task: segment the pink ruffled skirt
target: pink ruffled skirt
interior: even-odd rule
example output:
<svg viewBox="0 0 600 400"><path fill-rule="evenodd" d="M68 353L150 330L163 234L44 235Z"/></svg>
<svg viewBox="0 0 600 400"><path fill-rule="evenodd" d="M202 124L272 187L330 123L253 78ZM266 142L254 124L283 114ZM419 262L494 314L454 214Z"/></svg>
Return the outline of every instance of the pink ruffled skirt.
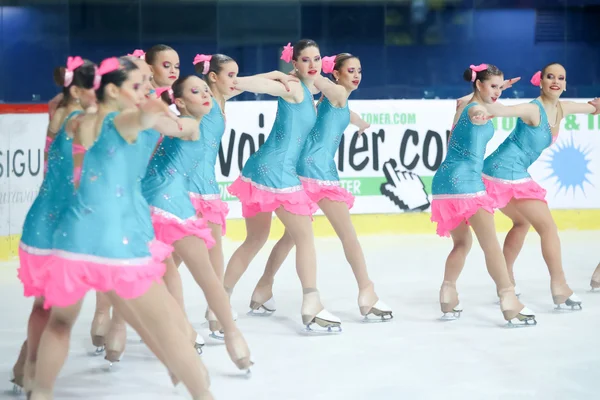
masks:
<svg viewBox="0 0 600 400"><path fill-rule="evenodd" d="M206 224L205 219L194 217L183 220L174 215L156 207L150 207L151 211L151 216L156 238L161 241L170 245L179 240L187 236L197 236L205 242L207 248L209 249L215 245L215 239L213 238L211 228Z"/></svg>
<svg viewBox="0 0 600 400"><path fill-rule="evenodd" d="M42 297L44 292L45 269L53 250L35 248L20 242L19 247L19 260L18 277L23 284L25 297Z"/></svg>
<svg viewBox="0 0 600 400"><path fill-rule="evenodd" d="M211 195L203 195L196 193L190 193L190 199L194 208L198 214L200 214L204 220L221 226L223 237L226 233L226 219L229 212L229 208L226 202L222 201L219 194Z"/></svg>
<svg viewBox="0 0 600 400"><path fill-rule="evenodd" d="M163 262L173 251L172 247L156 240L152 240L148 246L152 256L132 259L114 259L69 252L60 250L54 250L43 268L43 286L44 308L57 307L66 307L75 304L85 296L87 292L93 290L103 292L113 291L120 297L124 299L132 299L141 296L150 288L153 283L161 283L166 268Z"/></svg>
<svg viewBox="0 0 600 400"><path fill-rule="evenodd" d="M431 221L437 223L436 233L440 236L450 237L450 232L457 228L461 223L466 222L468 225L468 220L481 208L493 214L495 201L484 191L478 193L455 195L434 195L431 206Z"/></svg>
<svg viewBox="0 0 600 400"><path fill-rule="evenodd" d="M281 207L292 214L311 216L315 213L318 208L317 204L313 202L301 186L290 188L286 188L284 193L281 189L268 188L257 184L240 175L227 189L230 194L238 198L242 204L242 214L244 218L250 218L262 212L272 212Z"/></svg>
<svg viewBox="0 0 600 400"><path fill-rule="evenodd" d="M491 177L483 174L482 178L488 195L494 199L495 203L495 208L500 209L506 207L507 205L513 198L518 199L531 199L546 202L546 191L531 178L512 181Z"/></svg>
<svg viewBox="0 0 600 400"><path fill-rule="evenodd" d="M349 210L353 207L355 199L353 195L345 189L340 186L339 182L325 181L304 177L300 177L304 190L313 202L317 203L323 199L326 198L332 201L342 202L346 203Z"/></svg>

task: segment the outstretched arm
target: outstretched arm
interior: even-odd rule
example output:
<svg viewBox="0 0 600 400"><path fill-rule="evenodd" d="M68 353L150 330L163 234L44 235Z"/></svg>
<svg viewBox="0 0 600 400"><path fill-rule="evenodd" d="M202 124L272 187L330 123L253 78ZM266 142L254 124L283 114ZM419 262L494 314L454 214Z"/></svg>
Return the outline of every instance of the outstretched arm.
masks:
<svg viewBox="0 0 600 400"><path fill-rule="evenodd" d="M236 87L241 90L256 93L268 94L275 97L281 97L298 101L303 98L303 89L298 81L288 81L288 88L278 81L267 79L266 78L253 76L253 77L240 78Z"/></svg>
<svg viewBox="0 0 600 400"><path fill-rule="evenodd" d="M329 79L319 75L314 82L315 87L327 97L330 102L336 105L344 105L346 102L348 97L348 93L344 87L336 84Z"/></svg>
<svg viewBox="0 0 600 400"><path fill-rule="evenodd" d="M364 131L370 127L370 124L365 121L356 113L352 111L350 111L350 123L360 129L357 132L358 135L361 135Z"/></svg>
<svg viewBox="0 0 600 400"><path fill-rule="evenodd" d="M487 109L481 105L477 105L473 106L468 110L468 115L472 123L476 125L483 125L494 117L489 113Z"/></svg>
<svg viewBox="0 0 600 400"><path fill-rule="evenodd" d="M180 138L186 140L196 140L200 137L199 128L199 122L191 118L180 118L176 121L166 116L160 116L153 128L162 134L166 136Z"/></svg>
<svg viewBox="0 0 600 400"><path fill-rule="evenodd" d="M472 97L474 93L472 91L471 93L458 99L457 102L457 109L461 106L468 103ZM522 77L515 77L517 78L512 78L504 81L502 86L502 90L505 90L511 87L514 83L518 82L521 78Z"/></svg>
<svg viewBox="0 0 600 400"><path fill-rule="evenodd" d="M562 101L560 102L563 109L564 115L575 114L600 114L600 99L597 98L587 103L582 103L570 101Z"/></svg>
<svg viewBox="0 0 600 400"><path fill-rule="evenodd" d="M153 127L159 121L160 117L167 117L179 123L179 118L173 114L162 100L156 99L150 99L141 105L139 109L132 109L123 111L115 117L114 123L119 133L127 142L131 143L135 141L140 131Z"/></svg>
<svg viewBox="0 0 600 400"><path fill-rule="evenodd" d="M488 113L495 117L517 117L522 119L526 122L535 125L539 124L540 114L538 106L530 103L525 103L511 106L507 106L497 103L491 104L480 104L480 106L486 109Z"/></svg>
<svg viewBox="0 0 600 400"><path fill-rule="evenodd" d="M252 90L255 89L262 89L261 80L268 80L282 84L287 91L290 91L289 82L299 82L299 78L277 71L272 71L268 73L260 74L247 77L237 77L238 84L236 86L236 90L224 98L227 100L246 91L257 93L262 93L271 94L258 90Z"/></svg>

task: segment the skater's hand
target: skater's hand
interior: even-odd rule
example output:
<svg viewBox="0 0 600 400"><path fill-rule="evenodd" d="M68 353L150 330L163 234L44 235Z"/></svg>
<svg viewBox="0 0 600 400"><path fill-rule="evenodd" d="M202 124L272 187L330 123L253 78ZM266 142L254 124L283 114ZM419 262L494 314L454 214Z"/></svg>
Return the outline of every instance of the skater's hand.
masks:
<svg viewBox="0 0 600 400"><path fill-rule="evenodd" d="M494 117L487 110L487 109L480 105L476 105L469 109L469 117L472 123L476 125L482 125L486 123Z"/></svg>
<svg viewBox="0 0 600 400"><path fill-rule="evenodd" d="M484 113L486 112L476 111L478 112L475 112L471 118L471 119L474 123L479 122L483 123L493 119L493 116L489 114Z"/></svg>
<svg viewBox="0 0 600 400"><path fill-rule="evenodd" d="M287 74L282 73L280 77L279 75L276 80L283 84L287 91L289 92L290 90L289 83L292 82L299 82L299 77L298 79L295 75Z"/></svg>
<svg viewBox="0 0 600 400"><path fill-rule="evenodd" d="M366 130L370 128L371 124L363 121L357 124L358 129L356 133L357 136L359 136L363 134Z"/></svg>
<svg viewBox="0 0 600 400"><path fill-rule="evenodd" d="M52 99L48 102L49 114L49 115L51 119L58 107L58 106L63 99L64 97L63 93L59 93Z"/></svg>
<svg viewBox="0 0 600 400"><path fill-rule="evenodd" d="M588 103L596 108L596 111L591 115L598 115L600 112L600 98L596 98L591 101L588 102Z"/></svg>
<svg viewBox="0 0 600 400"><path fill-rule="evenodd" d="M504 90L511 88L513 84L514 84L520 80L522 78L520 77L515 77L517 78L512 78L504 81L501 89Z"/></svg>
<svg viewBox="0 0 600 400"><path fill-rule="evenodd" d="M176 124L179 130L182 130L181 119L170 110L168 105L160 99L149 99L140 105L139 108L141 112L141 121L142 131L153 126L162 118L167 118Z"/></svg>

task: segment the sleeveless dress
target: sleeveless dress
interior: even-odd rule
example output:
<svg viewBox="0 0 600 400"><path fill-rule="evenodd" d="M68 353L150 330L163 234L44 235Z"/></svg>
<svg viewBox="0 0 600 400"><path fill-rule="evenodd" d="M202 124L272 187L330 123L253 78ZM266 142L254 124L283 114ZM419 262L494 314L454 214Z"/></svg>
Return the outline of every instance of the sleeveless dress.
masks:
<svg viewBox="0 0 600 400"><path fill-rule="evenodd" d="M340 186L338 171L334 160L335 154L338 148L343 134L350 121L350 112L347 102L344 107L334 107L325 96L317 108L317 116L316 123L308 136L297 166L297 170L304 189L313 202L317 203L325 197L333 201L345 202L350 210L354 203L354 196L345 189Z"/></svg>
<svg viewBox="0 0 600 400"><path fill-rule="evenodd" d="M76 194L70 202L59 223L53 237L53 252L48 264L44 285L45 308L56 306L65 307L76 303L90 290L105 292L112 291L124 299L136 298L144 294L154 282L161 283L166 268L162 261L172 253L172 247L148 238L147 228L150 224L150 213L140 191L140 164L147 165L148 152L143 137L132 144L127 143L118 132L114 124L114 119L118 112L112 112L104 118L100 133L93 146L87 150L83 163L81 182ZM139 224L145 217L147 223ZM140 212L143 203L145 212Z"/></svg>
<svg viewBox="0 0 600 400"><path fill-rule="evenodd" d="M198 155L199 164L190 177L190 197L193 205L197 213L201 214L203 219L212 223L220 225L222 229L222 235L226 234L226 218L229 211L228 205L221 199L219 187L216 178L215 170L220 143L225 130L225 119L217 102L214 98L212 99L213 105L211 111L203 117L200 126L201 136L199 141L200 147Z"/></svg>
<svg viewBox="0 0 600 400"><path fill-rule="evenodd" d="M141 161L138 166L136 184L139 195L138 200L135 204L135 209L138 216L139 214L140 233L146 235L147 242L153 240L155 236L154 228L152 224L150 209L148 203L142 194L142 181L147 172L149 163L157 146L163 138L160 132L153 129L148 129L139 133L137 140L139 145L131 148L131 157L137 158Z"/></svg>
<svg viewBox="0 0 600 400"><path fill-rule="evenodd" d="M43 293L43 281L44 269L52 250L52 238L58 222L75 193L73 154L79 153L86 150L81 146L73 144L73 140L67 134L65 130L67 124L70 119L82 113L82 111L74 111L66 117L54 140L50 138L50 143L47 149L47 169L38 195L29 210L25 219L19 246L19 262L18 277L23 282L25 296L41 297Z"/></svg>
<svg viewBox="0 0 600 400"><path fill-rule="evenodd" d="M481 208L491 213L494 213L494 201L487 193L481 176L486 148L487 144L494 134L494 128L491 120L483 125L476 125L471 122L468 113L469 109L478 103L470 103L464 109L452 132L448 145L448 149L446 157L433 177L432 190L431 221L437 222L437 234L441 236L449 236L451 231L457 228L462 222L466 222Z"/></svg>
<svg viewBox="0 0 600 400"><path fill-rule="evenodd" d="M546 202L546 191L532 179L527 170L539 157L543 151L555 141L555 137L553 137L545 110L539 100L535 99L531 103L536 104L540 110L540 122L538 126L534 127L528 125L519 118L515 128L499 147L484 160L483 179L487 192L496 202L496 208L504 208L512 198L519 199L533 199Z"/></svg>
<svg viewBox="0 0 600 400"><path fill-rule="evenodd" d="M198 218L190 197L190 180L201 161L199 157L201 153L202 144L200 140L188 141L170 137L165 137L152 157L145 176L142 181L142 193L150 205L152 220L156 237L164 243L171 244L187 236L196 236L203 239L208 249L215 245L211 230L202 218Z"/></svg>
<svg viewBox="0 0 600 400"><path fill-rule="evenodd" d="M278 100L278 108L274 124L268 138L258 151L251 155L239 176L228 189L229 193L238 198L242 204L242 214L244 218L252 217L262 212L273 212L281 206L290 213L301 215L312 215L318 208L305 192L297 173L297 166L300 154L306 142L307 137L316 121L316 115L312 95L307 87L301 82L304 92L304 100L300 103L295 104L285 101L281 96Z"/></svg>

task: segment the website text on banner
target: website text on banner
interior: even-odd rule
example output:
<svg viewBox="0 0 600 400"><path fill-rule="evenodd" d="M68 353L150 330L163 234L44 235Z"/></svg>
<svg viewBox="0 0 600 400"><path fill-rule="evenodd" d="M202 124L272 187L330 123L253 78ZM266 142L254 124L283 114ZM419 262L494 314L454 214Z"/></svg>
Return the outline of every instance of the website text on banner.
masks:
<svg viewBox="0 0 600 400"><path fill-rule="evenodd" d="M371 124L371 128L361 137L354 134L355 128L350 126L346 131L335 159L343 186L357 197L352 214L391 214L429 210L431 179L445 156L446 144L456 104L453 100L382 100L378 101L350 101L350 108ZM563 121L559 138L530 169L530 173L548 192L548 201L552 209L583 209L600 208L600 116L566 116ZM20 234L21 225L42 181L43 169L43 153L48 114L2 114L0 120L0 239ZM221 146L216 168L223 198L230 201L230 218L241 218L240 204L229 195L225 188L237 177L247 158L263 144L275 118L276 101L258 102L232 102L227 105L227 125ZM488 146L488 155L501 143L515 126L515 118L495 119L496 134ZM530 100L503 100L508 105Z"/></svg>

